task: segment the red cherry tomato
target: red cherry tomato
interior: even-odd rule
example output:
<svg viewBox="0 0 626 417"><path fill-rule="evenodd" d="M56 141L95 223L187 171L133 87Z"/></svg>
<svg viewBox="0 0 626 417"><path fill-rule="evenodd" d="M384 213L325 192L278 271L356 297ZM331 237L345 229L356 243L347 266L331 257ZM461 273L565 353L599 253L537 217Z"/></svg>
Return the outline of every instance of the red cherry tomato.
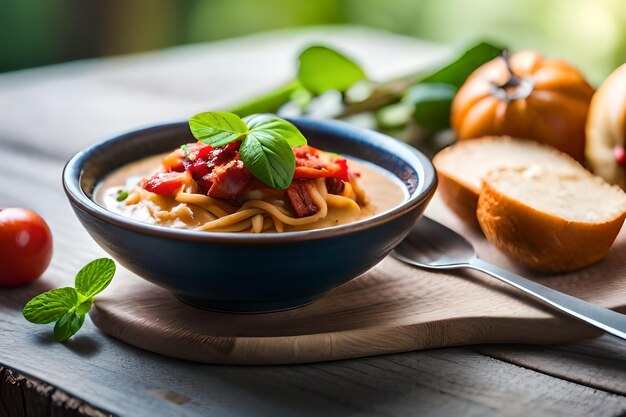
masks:
<svg viewBox="0 0 626 417"><path fill-rule="evenodd" d="M27 209L19 208L0 209L0 286L16 287L28 284L40 277L49 265L52 253L52 236L49 228L44 220L35 212Z"/></svg>

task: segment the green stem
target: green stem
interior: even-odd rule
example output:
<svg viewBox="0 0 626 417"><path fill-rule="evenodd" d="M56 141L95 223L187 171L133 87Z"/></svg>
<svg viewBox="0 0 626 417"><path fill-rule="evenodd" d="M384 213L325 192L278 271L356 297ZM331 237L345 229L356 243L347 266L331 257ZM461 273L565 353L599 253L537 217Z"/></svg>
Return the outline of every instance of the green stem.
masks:
<svg viewBox="0 0 626 417"><path fill-rule="evenodd" d="M251 114L264 113L274 113L284 104L289 101L294 91L301 87L299 81L295 80L287 84L271 91L261 96L240 104L229 110L231 112L236 114L241 117L244 117Z"/></svg>
<svg viewBox="0 0 626 417"><path fill-rule="evenodd" d="M408 88L416 82L417 74L401 78L377 85L368 99L361 102L348 104L338 118L346 117L355 114L367 111L372 111L377 110L385 106L399 102Z"/></svg>
<svg viewBox="0 0 626 417"><path fill-rule="evenodd" d="M400 78L378 85L371 96L363 102L348 104L344 110L338 117L339 118L366 111L376 110L386 105L395 103L401 100L407 88L419 81L425 71ZM300 83L296 80L237 106L229 111L243 117L251 114L262 113L274 113L284 104L289 101L294 91L301 87Z"/></svg>

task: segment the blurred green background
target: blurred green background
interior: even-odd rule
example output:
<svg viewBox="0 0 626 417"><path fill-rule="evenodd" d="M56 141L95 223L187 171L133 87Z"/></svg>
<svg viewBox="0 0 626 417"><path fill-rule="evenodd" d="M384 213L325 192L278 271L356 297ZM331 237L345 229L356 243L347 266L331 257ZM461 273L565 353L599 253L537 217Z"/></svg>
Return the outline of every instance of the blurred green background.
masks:
<svg viewBox="0 0 626 417"><path fill-rule="evenodd" d="M78 59L132 53L183 44L221 39L281 28L329 24L358 24L434 41L461 44L480 38L490 39L513 49L536 48L550 55L566 58L582 69L595 85L621 63L626 62L626 0L299 0L1 0L0 5L0 72L9 71Z"/></svg>

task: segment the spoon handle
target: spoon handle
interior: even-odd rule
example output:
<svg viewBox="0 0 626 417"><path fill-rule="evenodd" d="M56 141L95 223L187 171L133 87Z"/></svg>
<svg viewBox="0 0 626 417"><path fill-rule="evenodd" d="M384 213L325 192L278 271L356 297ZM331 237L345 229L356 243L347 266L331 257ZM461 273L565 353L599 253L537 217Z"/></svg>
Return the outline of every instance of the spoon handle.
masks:
<svg viewBox="0 0 626 417"><path fill-rule="evenodd" d="M595 305L574 297L552 289L520 276L474 257L473 259L468 262L467 267L486 273L506 283L511 285L524 292L537 298L542 301L567 314L601 329L622 339L626 339L626 315Z"/></svg>

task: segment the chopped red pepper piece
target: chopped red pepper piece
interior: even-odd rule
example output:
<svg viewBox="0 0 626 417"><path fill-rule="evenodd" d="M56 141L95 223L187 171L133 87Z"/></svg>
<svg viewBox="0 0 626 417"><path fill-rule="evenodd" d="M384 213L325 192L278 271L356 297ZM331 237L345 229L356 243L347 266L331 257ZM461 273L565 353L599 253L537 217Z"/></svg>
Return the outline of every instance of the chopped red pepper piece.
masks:
<svg viewBox="0 0 626 417"><path fill-rule="evenodd" d="M164 171L167 172L173 171L176 172L183 172L185 169L183 162L184 158L184 153L181 149L177 149L169 154L161 161Z"/></svg>
<svg viewBox="0 0 626 417"><path fill-rule="evenodd" d="M319 150L307 145L299 147L293 149L296 157L296 167L293 179L335 178L345 181L350 181L347 163L345 159Z"/></svg>
<svg viewBox="0 0 626 417"><path fill-rule="evenodd" d="M214 149L214 148L209 145L206 145L201 142L197 142L194 150L190 152L190 156L194 159L205 159L209 158L209 156Z"/></svg>
<svg viewBox="0 0 626 417"><path fill-rule="evenodd" d="M151 177L143 181L142 186L145 190L152 192L159 195L168 196L173 194L177 191L184 185L187 175L186 173L172 172L160 172L155 174Z"/></svg>

